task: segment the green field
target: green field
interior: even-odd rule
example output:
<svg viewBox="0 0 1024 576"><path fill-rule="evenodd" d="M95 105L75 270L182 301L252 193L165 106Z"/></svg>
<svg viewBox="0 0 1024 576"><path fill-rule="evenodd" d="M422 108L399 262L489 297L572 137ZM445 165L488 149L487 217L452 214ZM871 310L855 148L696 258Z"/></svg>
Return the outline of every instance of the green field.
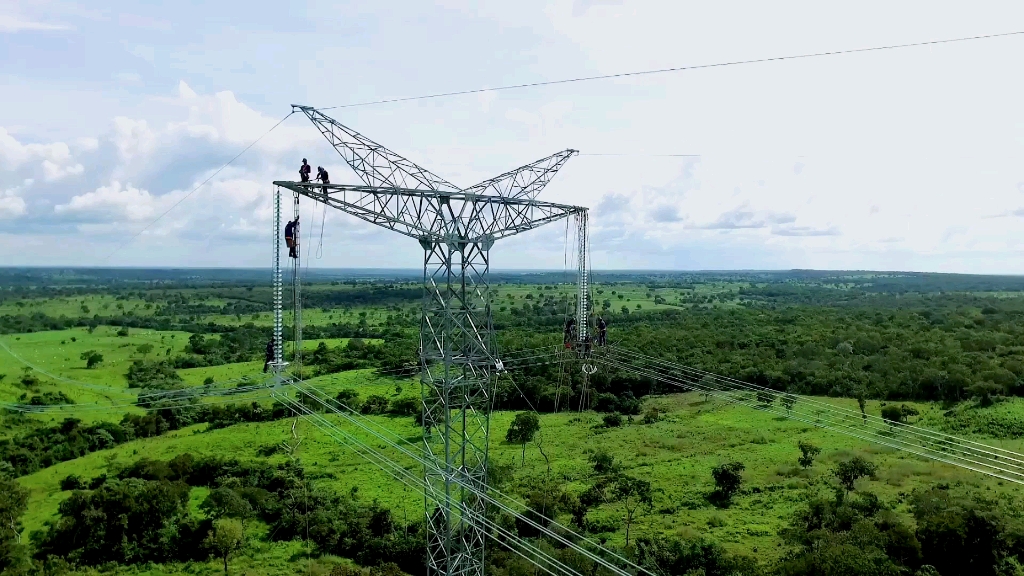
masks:
<svg viewBox="0 0 1024 576"><path fill-rule="evenodd" d="M646 392L644 380L631 381L615 370L591 376L606 390L626 387L592 404L641 396L634 413L620 428L604 424L611 408L539 414L539 433L525 446L503 441L515 415L551 400L544 391L566 376L566 366L512 373L490 419L489 455L495 487L525 503L539 493L573 500L602 481L591 459L602 451L614 457L616 474L648 481L653 491L650 506L639 508L629 538L715 543L727 554L753 558L768 572L803 549L783 536L811 501L835 495L837 466L859 456L878 467L856 481L854 494L874 494L893 517L913 528L915 495L937 486L953 486L1001 503L1006 518L1018 521L1022 507L1015 484L870 442L874 431L857 438L722 399L664 389ZM1024 451L1024 403L1010 379L1023 375L1024 343L1015 323L1024 292L992 289L949 293L947 305L931 296L901 297L898 306L873 293L861 293L853 307L849 295L881 280L860 276L823 285L724 278L668 282L635 280L598 282L592 295L598 312L605 315L617 340L650 354L683 346L686 361L733 375L775 361L775 368L750 376L767 379L815 374L829 379L817 401L857 413L858 401L834 382L882 367L887 375L864 402L865 413L877 417L888 404L914 408L911 423L1013 451ZM46 298L28 295L0 300L0 319L39 313L71 319L72 327L0 334L0 402L20 407L49 393L72 402L21 413L5 410L1 438L14 442L35 430L55 431L71 417L90 427L154 413L132 404L141 390L127 387L131 366L165 365L178 377L155 386L199 390L192 407L251 407L269 413L282 397L298 398L291 386L276 387L263 372L262 350L272 317L269 311L226 314L220 310L253 307L264 288L162 288L132 295L104 294ZM60 489L64 478L114 477L141 459L168 460L182 454L228 457L272 467L295 461L316 490L355 497L362 505L380 504L401 527L423 519L423 498L306 418L284 416L277 419L221 425L194 423L55 462L15 478L29 495L18 533L26 544L60 519L60 506L73 492ZM329 397L348 391L391 407L420 401L419 379L391 377L381 356L397 346L417 346L419 298L413 290L401 301L371 284L365 286L312 284L308 292L321 299L380 298L380 303L312 307L302 313L305 325L330 336L303 340L305 382ZM496 321L509 324L508 335L557 339L575 290L570 284L496 284L492 291ZM332 566L352 563L301 539L276 542L263 521L249 520L243 545L230 560L233 574L328 573ZM929 401L894 393L901 373L925 374L913 363L953 361L974 367L978 384L957 401ZM627 554L624 500L608 495L585 511L586 530L596 539ZM223 571L218 559L77 567L80 574L217 574ZM424 433L412 415L356 415L364 425L378 425L408 449L420 451ZM328 413L326 419L419 476L423 466L349 420ZM728 507L716 502L712 469L729 462L743 462L742 484ZM201 521L212 488L192 485L188 497L189 515ZM801 440L822 449L813 466L797 465ZM93 314L159 328L86 325ZM575 522L568 504L558 504L553 515L565 526ZM212 347L206 351L191 348L192 334L203 334ZM181 309L206 312L164 314L163 298ZM102 354L102 361L88 369L83 353ZM224 395L222 388L257 386L244 394ZM771 337L775 344L752 346L740 342ZM298 448L287 454L280 447L298 442ZM501 341L503 349L516 349L516 342Z"/></svg>

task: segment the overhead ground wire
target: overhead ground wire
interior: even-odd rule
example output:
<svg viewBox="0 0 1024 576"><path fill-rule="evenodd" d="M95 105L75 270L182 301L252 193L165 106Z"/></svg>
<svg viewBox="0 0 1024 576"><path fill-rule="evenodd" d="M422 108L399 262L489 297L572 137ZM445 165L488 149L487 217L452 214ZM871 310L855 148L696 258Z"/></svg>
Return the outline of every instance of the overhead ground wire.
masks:
<svg viewBox="0 0 1024 576"><path fill-rule="evenodd" d="M554 80L505 85L489 88L480 88L368 101L317 108L321 110L361 107L382 104L435 99L456 96L585 82L603 80L647 76L696 70L814 58L848 54L872 52L964 42L1022 35L1024 31L1006 32L926 41L827 51L770 57L736 60L694 65L687 65L665 68L569 78Z"/></svg>

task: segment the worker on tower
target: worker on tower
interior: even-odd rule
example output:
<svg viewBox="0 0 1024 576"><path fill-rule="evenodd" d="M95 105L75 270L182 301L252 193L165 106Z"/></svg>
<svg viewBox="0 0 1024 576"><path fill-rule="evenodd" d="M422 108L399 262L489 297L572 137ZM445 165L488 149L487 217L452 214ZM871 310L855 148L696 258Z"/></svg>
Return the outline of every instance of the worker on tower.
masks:
<svg viewBox="0 0 1024 576"><path fill-rule="evenodd" d="M267 372L269 367L275 360L275 343L273 338L267 344L266 348L265 363L263 371L265 373Z"/></svg>
<svg viewBox="0 0 1024 576"><path fill-rule="evenodd" d="M571 348L576 338L576 321L574 317L570 317L566 322L563 336L565 348Z"/></svg>
<svg viewBox="0 0 1024 576"><path fill-rule="evenodd" d="M286 224L284 232L286 244L289 249L289 257L294 258L298 258L298 230L299 218L297 215L294 221L290 221Z"/></svg>
<svg viewBox="0 0 1024 576"><path fill-rule="evenodd" d="M328 172L322 167L318 165L318 172L316 180L324 184L330 184Z"/></svg>
<svg viewBox="0 0 1024 576"><path fill-rule="evenodd" d="M302 164L299 170L300 177L300 181L307 184L310 180L311 167L310 166L305 158L302 158Z"/></svg>
<svg viewBox="0 0 1024 576"><path fill-rule="evenodd" d="M599 317L597 325L598 331L597 345L602 347L606 345L607 329L607 324L603 317Z"/></svg>

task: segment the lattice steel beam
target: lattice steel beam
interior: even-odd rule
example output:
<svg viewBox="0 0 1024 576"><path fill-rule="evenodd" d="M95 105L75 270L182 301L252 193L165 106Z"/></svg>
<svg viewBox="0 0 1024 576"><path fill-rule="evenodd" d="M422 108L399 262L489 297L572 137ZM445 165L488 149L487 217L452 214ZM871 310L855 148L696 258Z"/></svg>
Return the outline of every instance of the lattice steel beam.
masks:
<svg viewBox="0 0 1024 576"><path fill-rule="evenodd" d="M425 453L431 458L424 471L429 491L426 501L429 576L483 576L485 527L472 519L484 517L486 511L483 498L487 485L487 456L490 410L498 351L495 347L488 279L490 250L495 241L573 215L585 219L587 208L537 201L536 196L575 151L565 150L463 190L310 107L294 106L313 122L365 185L343 185L279 181L275 184L377 225L418 240L424 252L424 288L420 336L421 383Z"/></svg>
<svg viewBox="0 0 1024 576"><path fill-rule="evenodd" d="M301 111L309 118L331 144L342 156L359 178L368 186L381 186L407 188L421 190L458 190L456 186L357 132L341 124L312 107L296 105L292 105L293 111Z"/></svg>
<svg viewBox="0 0 1024 576"><path fill-rule="evenodd" d="M281 181L274 181L275 185L283 187L346 212L366 221L417 239L440 241L450 238L458 238L470 242L482 241L489 237L494 240L517 234L586 210L580 207L519 198L481 195L463 192L440 192L398 188L342 185L332 184L326 185Z"/></svg>

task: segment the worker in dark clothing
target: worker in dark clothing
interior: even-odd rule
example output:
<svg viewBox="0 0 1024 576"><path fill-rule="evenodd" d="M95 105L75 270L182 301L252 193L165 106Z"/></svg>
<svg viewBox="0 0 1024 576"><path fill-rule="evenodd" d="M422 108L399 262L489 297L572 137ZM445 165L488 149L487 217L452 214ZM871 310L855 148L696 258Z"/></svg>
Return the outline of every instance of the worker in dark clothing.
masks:
<svg viewBox="0 0 1024 576"><path fill-rule="evenodd" d="M310 179L311 168L304 157L301 164L299 172L300 176L300 181L304 183L309 183Z"/></svg>
<svg viewBox="0 0 1024 576"><path fill-rule="evenodd" d="M564 332L564 342L565 348L571 348L576 336L576 322L575 318L571 317L566 321Z"/></svg>
<svg viewBox="0 0 1024 576"><path fill-rule="evenodd" d="M330 184L328 172L322 167L318 167L318 172L316 180L324 184Z"/></svg>
<svg viewBox="0 0 1024 576"><path fill-rule="evenodd" d="M607 324L603 318L599 316L597 325L598 331L597 345L602 347L606 345L607 328Z"/></svg>
<svg viewBox="0 0 1024 576"><path fill-rule="evenodd" d="M294 221L290 221L286 224L284 232L286 243L289 249L289 256L292 258L298 258L298 228L299 218L297 215Z"/></svg>
<svg viewBox="0 0 1024 576"><path fill-rule="evenodd" d="M265 373L267 372L269 367L275 360L275 343L272 338L267 344L266 349L265 363L263 371Z"/></svg>

